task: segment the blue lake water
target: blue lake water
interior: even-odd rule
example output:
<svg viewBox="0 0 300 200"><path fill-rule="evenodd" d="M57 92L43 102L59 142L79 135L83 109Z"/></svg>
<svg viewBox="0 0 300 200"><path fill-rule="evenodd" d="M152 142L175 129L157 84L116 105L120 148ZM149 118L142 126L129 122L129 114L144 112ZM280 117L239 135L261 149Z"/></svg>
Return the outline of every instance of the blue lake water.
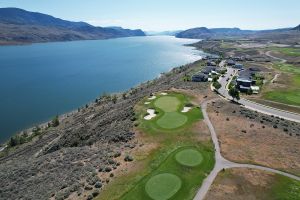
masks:
<svg viewBox="0 0 300 200"><path fill-rule="evenodd" d="M199 59L202 53L190 47L182 46L185 44L196 42L196 40L183 39L177 39L173 37L161 36L153 37L135 37L107 40L85 41L66 42L48 43L19 46L4 46L0 47L0 143L3 142L16 132L34 125L48 120L56 115L71 111L91 101L104 92L119 92L130 88L142 82L155 78L162 72L169 71L171 68L191 62Z"/></svg>

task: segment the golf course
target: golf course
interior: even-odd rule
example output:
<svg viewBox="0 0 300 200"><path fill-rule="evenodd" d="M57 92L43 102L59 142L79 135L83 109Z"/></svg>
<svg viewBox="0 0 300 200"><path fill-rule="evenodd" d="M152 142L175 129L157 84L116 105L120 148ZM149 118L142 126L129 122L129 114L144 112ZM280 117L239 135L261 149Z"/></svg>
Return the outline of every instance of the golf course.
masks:
<svg viewBox="0 0 300 200"><path fill-rule="evenodd" d="M188 137L179 142L177 141L182 134L189 136L189 129L193 123L203 118L200 108L190 103L189 97L179 93L164 93L164 95L159 95L153 96L147 99L146 103L142 103L139 128L152 137L158 139L164 144L162 152L168 151L169 153L155 154L162 159L158 165L154 168L144 177L130 190L121 198L125 200L141 199L146 200L188 199L192 199L199 188L203 180L211 170L214 164L213 153L211 149L199 143L196 143ZM155 111L155 116L150 118L147 117L149 109ZM167 155L162 160L163 155Z"/></svg>
<svg viewBox="0 0 300 200"><path fill-rule="evenodd" d="M136 129L140 134L140 140L144 142L153 148L143 151L141 147L133 156L135 160L135 164L131 167L121 176L113 182L104 190L100 199L147 200L189 200L194 198L203 181L213 168L214 164L214 151L210 136L204 137L202 130L199 131L199 125L206 129L201 109L195 101L195 97L177 92L168 91L161 93L156 93L146 97L136 105L135 109L136 119L135 123Z"/></svg>
<svg viewBox="0 0 300 200"><path fill-rule="evenodd" d="M146 131L154 134L158 134L161 132L172 132L182 129L189 126L194 122L203 118L200 108L191 104L186 96L182 94L176 93L170 93L172 94L158 96L154 99L148 104L144 104L146 108L145 111L148 109L152 109L155 110L156 116L150 120L144 120L140 123L140 127ZM191 109L187 112L182 112L185 107ZM143 116L148 115L144 111Z"/></svg>
<svg viewBox="0 0 300 200"><path fill-rule="evenodd" d="M147 176L140 181L135 188L131 190L125 195L123 199L128 200L140 199L147 200L159 200L176 199L180 200L187 199L193 199L196 192L199 188L203 180L210 171L213 166L213 152L207 151L204 149L193 147L183 147L176 150L169 155L166 160L163 161L160 166Z"/></svg>

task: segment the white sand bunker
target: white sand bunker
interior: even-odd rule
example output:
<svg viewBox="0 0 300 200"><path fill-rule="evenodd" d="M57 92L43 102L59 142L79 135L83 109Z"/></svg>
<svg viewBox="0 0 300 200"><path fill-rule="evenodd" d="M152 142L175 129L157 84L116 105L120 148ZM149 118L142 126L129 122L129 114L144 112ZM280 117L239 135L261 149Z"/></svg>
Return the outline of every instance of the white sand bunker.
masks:
<svg viewBox="0 0 300 200"><path fill-rule="evenodd" d="M143 104L147 105L151 103L150 102L146 102Z"/></svg>
<svg viewBox="0 0 300 200"><path fill-rule="evenodd" d="M160 94L164 96L168 94L164 92L162 92L162 93Z"/></svg>
<svg viewBox="0 0 300 200"><path fill-rule="evenodd" d="M147 109L148 116L147 114L144 118L146 120L150 120L156 116L155 111L154 109Z"/></svg>
<svg viewBox="0 0 300 200"><path fill-rule="evenodd" d="M154 100L156 97L157 96L152 96L148 98L150 100Z"/></svg>
<svg viewBox="0 0 300 200"><path fill-rule="evenodd" d="M180 112L185 113L191 110L193 108L191 107L184 107L182 111Z"/></svg>

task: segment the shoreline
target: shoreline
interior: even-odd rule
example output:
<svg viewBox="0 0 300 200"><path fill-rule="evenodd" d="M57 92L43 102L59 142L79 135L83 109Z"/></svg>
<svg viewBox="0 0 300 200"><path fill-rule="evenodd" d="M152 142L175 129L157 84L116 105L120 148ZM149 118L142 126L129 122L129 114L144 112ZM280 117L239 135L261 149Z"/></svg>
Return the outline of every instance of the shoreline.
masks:
<svg viewBox="0 0 300 200"><path fill-rule="evenodd" d="M14 133L10 134L8 138L3 140L0 144L0 152L4 151L8 146L9 139L17 135L21 135L24 131L28 133L29 135L33 133L33 128L37 127L41 128L42 131L47 129L48 128L48 124L51 123L53 116L52 118L37 122L31 125L28 125L28 127L22 128ZM202 51L205 55L199 55L198 59L192 62L190 62L177 66L170 67L170 69L164 72L160 72L158 75L151 79L138 83L138 84L127 89L122 91L110 93L106 94L113 95L121 95L122 93L131 91L133 89L138 88L142 85L144 84L148 84L158 79L165 74L172 72L173 70L182 66L188 65L202 60L205 56L209 55L209 53ZM83 108L87 105L89 107L94 104L96 99L100 100L101 96L101 95L84 104L68 112L69 111L57 115L60 122L69 117L77 113L78 113L78 109L82 109ZM199 51L201 50L193 46L188 46L195 44L200 41L197 41L197 42L189 44L184 44L183 46L189 47L193 47L195 51L196 50ZM39 44L44 44L42 43L32 43L28 45ZM60 41L63 42L75 42L73 41ZM86 40L74 40L77 41L88 41ZM148 36L139 36L142 37L148 37ZM119 39L117 38L109 38L112 39ZM2 47L0 43L0 48ZM154 36L150 36L149 37L153 37Z"/></svg>

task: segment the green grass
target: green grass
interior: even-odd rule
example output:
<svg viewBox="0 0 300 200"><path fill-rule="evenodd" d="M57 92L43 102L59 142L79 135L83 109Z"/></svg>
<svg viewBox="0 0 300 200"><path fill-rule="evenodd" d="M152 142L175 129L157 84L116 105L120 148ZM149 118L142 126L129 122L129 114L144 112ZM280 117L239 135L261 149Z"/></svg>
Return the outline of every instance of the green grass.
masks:
<svg viewBox="0 0 300 200"><path fill-rule="evenodd" d="M144 109L138 116L139 120L139 127L146 132L152 134L157 134L163 132L170 132L179 131L184 129L189 126L193 123L203 118L203 116L200 107L195 106L189 111L185 113L181 112L184 106L185 105L190 102L189 97L183 95L178 93L171 93L166 96L158 96L158 98L147 105L143 105ZM156 117L150 120L144 120L143 117L145 116L147 108L151 108L155 109L158 113Z"/></svg>
<svg viewBox="0 0 300 200"><path fill-rule="evenodd" d="M300 74L300 67L297 67L291 64L281 63L275 63L275 68L276 68L284 72L293 73Z"/></svg>
<svg viewBox="0 0 300 200"><path fill-rule="evenodd" d="M162 96L155 101L154 105L159 108L165 112L174 112L178 110L181 103L179 99L175 96Z"/></svg>
<svg viewBox="0 0 300 200"><path fill-rule="evenodd" d="M187 116L184 115L180 113L176 112L170 112L166 113L156 121L157 125L161 127L161 128L168 129L174 129L183 126L188 120Z"/></svg>
<svg viewBox="0 0 300 200"><path fill-rule="evenodd" d="M274 101L282 103L287 104L293 105L300 106L300 75L294 75L292 80L287 81L289 89L280 89L273 91L267 92L264 94L264 98Z"/></svg>
<svg viewBox="0 0 300 200"><path fill-rule="evenodd" d="M181 179L177 176L173 174L167 173L162 173L164 174L159 174L150 178L147 182L145 186L145 190L149 197L150 197L155 200L163 200L171 198L173 196L180 190L182 183Z"/></svg>
<svg viewBox="0 0 300 200"><path fill-rule="evenodd" d="M274 51L277 51L288 56L300 56L300 48L294 48L278 47L271 47L270 49Z"/></svg>
<svg viewBox="0 0 300 200"><path fill-rule="evenodd" d="M168 156L166 160L162 162L160 166L147 176L142 179L134 188L124 195L121 199L126 200L149 200L153 199L158 200L178 200L193 199L196 192L204 179L209 173L212 169L214 165L213 151L204 148L200 146L196 146L192 147L184 147L177 149ZM176 158L177 153L187 149L191 149L200 152L203 157L203 161L198 165L194 167L190 167L182 165L177 162ZM178 180L170 186L161 184L162 183L157 182L160 178L159 176L166 173L176 175L181 181L181 188L176 192L174 191L178 189ZM173 178L164 177L164 181L169 182ZM156 181L157 185L153 186ZM162 188L158 188L159 184ZM151 198L149 195L149 190L151 195ZM172 193L173 197L170 197Z"/></svg>
<svg viewBox="0 0 300 200"><path fill-rule="evenodd" d="M183 165L192 167L195 166L199 165L203 160L203 157L200 152L192 149L187 149L182 151L181 151L177 153L175 157L176 157L177 162Z"/></svg>
<svg viewBox="0 0 300 200"><path fill-rule="evenodd" d="M297 181L284 176L279 175L275 175L275 183L272 185L271 190L269 193L270 197L275 200L299 200L300 198L300 181Z"/></svg>

